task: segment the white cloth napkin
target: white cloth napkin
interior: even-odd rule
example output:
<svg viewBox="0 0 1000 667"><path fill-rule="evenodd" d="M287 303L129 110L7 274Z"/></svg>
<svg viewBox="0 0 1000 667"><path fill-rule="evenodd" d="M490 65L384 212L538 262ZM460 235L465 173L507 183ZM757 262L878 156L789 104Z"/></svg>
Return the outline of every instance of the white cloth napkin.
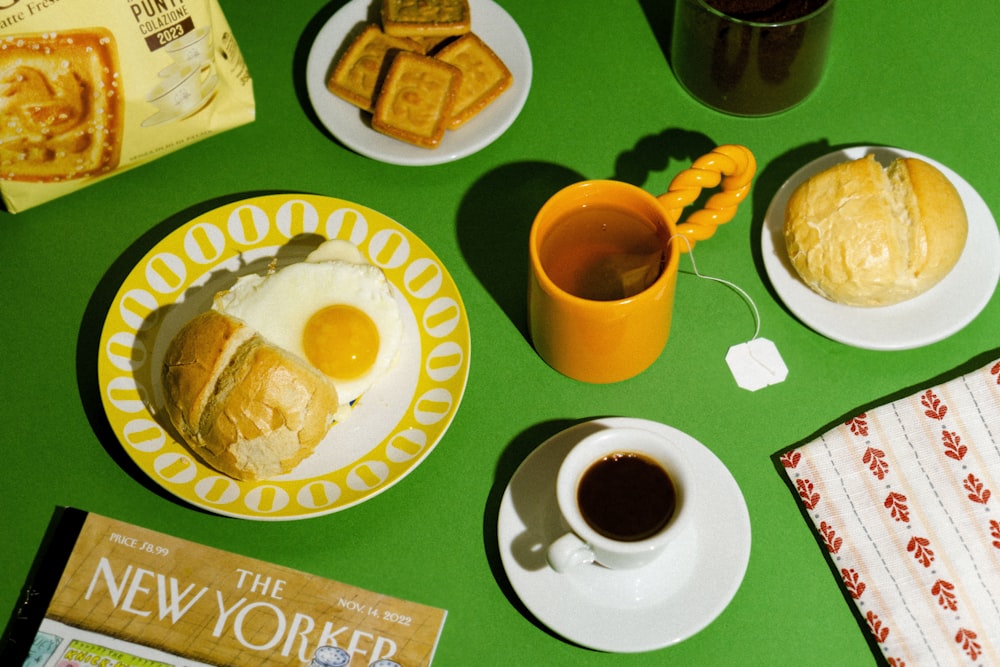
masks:
<svg viewBox="0 0 1000 667"><path fill-rule="evenodd" d="M972 372L859 414L834 427L815 440L779 455L781 467L826 551L831 564L878 649L891 667L934 665L1000 665L1000 360Z"/></svg>

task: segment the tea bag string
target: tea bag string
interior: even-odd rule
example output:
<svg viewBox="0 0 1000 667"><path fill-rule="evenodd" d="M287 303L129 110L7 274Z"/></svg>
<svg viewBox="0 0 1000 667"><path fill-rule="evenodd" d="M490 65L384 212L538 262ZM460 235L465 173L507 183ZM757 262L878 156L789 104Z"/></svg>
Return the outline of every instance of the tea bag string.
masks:
<svg viewBox="0 0 1000 667"><path fill-rule="evenodd" d="M773 341L760 337L761 321L760 314L755 302L746 291L736 284L728 280L702 274L699 270L692 251L692 244L686 237L681 236L686 244L694 273L697 277L723 284L735 291L748 303L753 314L755 325L753 338L730 347L726 356L726 362L739 387L752 391L784 381L788 374L788 369Z"/></svg>
<svg viewBox="0 0 1000 667"><path fill-rule="evenodd" d="M731 281L713 276L705 275L700 272L697 266L690 241L686 236L677 234L670 237L671 242L676 238L683 240L687 247L687 254L690 260L694 274L699 278L720 283L727 286L737 292L745 301L749 306L753 314L755 324L754 333L750 341L756 340L759 336L761 327L761 320L758 308L755 302L745 290L738 285Z"/></svg>

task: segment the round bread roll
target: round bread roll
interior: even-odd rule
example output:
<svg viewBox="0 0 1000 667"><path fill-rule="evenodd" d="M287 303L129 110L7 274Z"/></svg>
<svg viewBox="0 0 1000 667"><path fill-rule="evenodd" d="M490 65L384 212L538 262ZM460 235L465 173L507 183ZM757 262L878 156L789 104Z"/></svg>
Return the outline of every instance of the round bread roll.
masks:
<svg viewBox="0 0 1000 667"><path fill-rule="evenodd" d="M335 419L339 403L336 389L321 373L299 359L270 343L238 319L210 310L195 317L182 328L171 342L165 354L162 375L167 414L182 438L199 457L214 468L236 479L248 481L266 479L289 471L310 454L324 437Z"/></svg>
<svg viewBox="0 0 1000 667"><path fill-rule="evenodd" d="M892 305L919 295L938 283L956 264L965 246L968 224L962 200L951 182L934 166L914 158L898 158L884 169L870 154L863 158L838 164L807 179L791 194L785 211L784 236L790 261L803 281L816 292L837 303L866 307Z"/></svg>

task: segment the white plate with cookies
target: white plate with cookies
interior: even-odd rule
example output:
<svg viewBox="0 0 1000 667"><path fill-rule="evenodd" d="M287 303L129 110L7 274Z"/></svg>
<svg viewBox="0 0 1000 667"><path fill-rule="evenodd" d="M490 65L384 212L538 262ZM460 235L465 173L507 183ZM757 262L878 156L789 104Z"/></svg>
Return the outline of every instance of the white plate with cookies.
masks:
<svg viewBox="0 0 1000 667"><path fill-rule="evenodd" d="M1000 233L995 220L984 200L968 182L948 167L932 159L910 151L884 146L854 146L827 154L803 166L789 178L773 197L763 222L761 243L763 263L769 279L782 302L801 321L815 331L833 340L859 348L874 350L903 350L921 347L940 341L958 332L978 316L992 297L1000 276ZM891 305L874 307L852 306L834 302L811 289L798 275L789 258L783 232L786 207L791 194L805 180L839 163L862 158L870 154L881 164L887 165L897 158L917 158L937 168L955 187L964 205L968 221L968 233L965 246L957 262L948 274L930 289L910 299Z"/></svg>
<svg viewBox="0 0 1000 667"><path fill-rule="evenodd" d="M473 118L454 130L449 129L437 145L431 148L413 144L379 132L372 127L372 114L332 93L327 84L339 60L354 38L368 26L380 23L380 0L350 0L319 29L308 56L305 75L308 96L318 119L337 141L357 153L385 163L409 166L424 166L451 162L479 151L498 139L515 121L526 101L532 81L532 61L528 43L518 25L504 9L491 0L468 0L472 31L485 43L506 66L513 78L508 88Z"/></svg>

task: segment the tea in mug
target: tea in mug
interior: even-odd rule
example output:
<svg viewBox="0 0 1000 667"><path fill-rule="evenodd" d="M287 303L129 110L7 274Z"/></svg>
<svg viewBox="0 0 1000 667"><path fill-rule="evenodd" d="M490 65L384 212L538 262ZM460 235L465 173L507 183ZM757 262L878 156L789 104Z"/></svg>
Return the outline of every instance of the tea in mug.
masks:
<svg viewBox="0 0 1000 667"><path fill-rule="evenodd" d="M624 211L602 207L587 207L574 212L559 221L542 241L539 250L540 261L550 279L562 290L580 298L602 301L620 300L637 294L652 285L662 272L665 264L664 240L650 222Z"/></svg>
<svg viewBox="0 0 1000 667"><path fill-rule="evenodd" d="M621 541L639 541L656 535L668 524L676 509L677 491L669 474L656 462L642 454L623 452L607 456L593 463L583 474L577 488L577 500L581 514L590 527L605 537Z"/></svg>

